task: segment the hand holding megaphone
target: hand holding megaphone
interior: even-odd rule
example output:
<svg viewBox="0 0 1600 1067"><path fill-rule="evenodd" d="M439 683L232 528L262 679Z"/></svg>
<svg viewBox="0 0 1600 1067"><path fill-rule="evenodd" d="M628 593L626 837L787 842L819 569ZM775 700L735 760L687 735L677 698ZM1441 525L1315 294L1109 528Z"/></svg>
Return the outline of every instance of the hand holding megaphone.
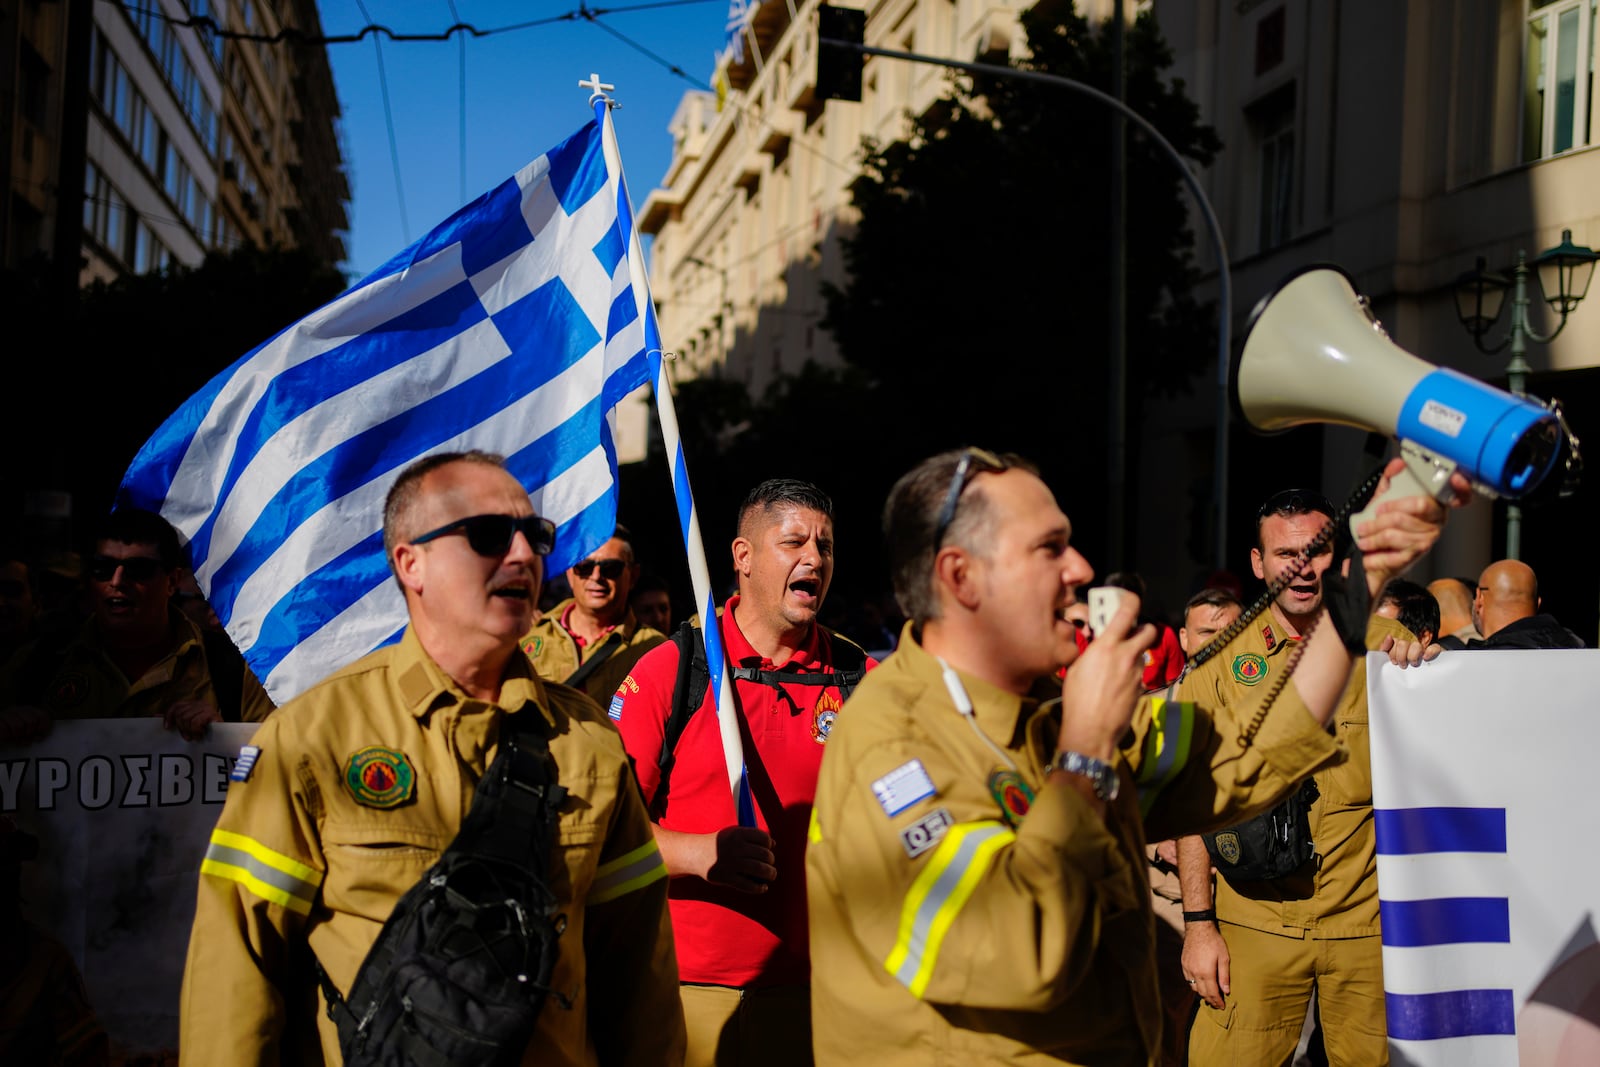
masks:
<svg viewBox="0 0 1600 1067"><path fill-rule="evenodd" d="M1373 518L1375 507L1384 500L1423 495L1448 504L1455 495L1450 476L1458 471L1485 495L1519 498L1534 490L1553 470L1565 436L1559 413L1455 371L1429 364L1392 343L1347 274L1337 268L1318 266L1298 271L1259 303L1250 317L1234 376L1236 405L1247 422L1260 431L1274 432L1309 423L1335 423L1399 438L1404 468L1365 510L1351 517L1352 532Z"/></svg>

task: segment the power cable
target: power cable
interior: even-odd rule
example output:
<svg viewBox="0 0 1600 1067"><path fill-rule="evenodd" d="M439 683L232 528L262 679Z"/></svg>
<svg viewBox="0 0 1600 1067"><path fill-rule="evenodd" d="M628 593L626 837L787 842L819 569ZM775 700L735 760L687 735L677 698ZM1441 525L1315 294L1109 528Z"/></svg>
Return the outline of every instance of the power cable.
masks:
<svg viewBox="0 0 1600 1067"><path fill-rule="evenodd" d="M393 170L403 237L408 246L411 242L407 210L392 111L380 41L374 35L373 42L376 56L379 82ZM371 19L363 0L354 0L364 19Z"/></svg>

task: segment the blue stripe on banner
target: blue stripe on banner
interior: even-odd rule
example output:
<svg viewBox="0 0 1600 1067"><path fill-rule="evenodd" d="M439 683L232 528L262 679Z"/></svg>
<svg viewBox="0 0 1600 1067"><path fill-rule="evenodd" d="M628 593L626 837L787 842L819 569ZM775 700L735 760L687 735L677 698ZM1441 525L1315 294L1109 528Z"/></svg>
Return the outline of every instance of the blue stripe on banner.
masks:
<svg viewBox="0 0 1600 1067"><path fill-rule="evenodd" d="M247 417L236 427L233 456L218 489L218 501L226 501L246 467L273 435L315 406L440 345L467 328L485 319L486 313L471 286L464 282L386 322L379 330L360 335L318 357L301 362L277 375L264 391ZM218 511L214 510L190 538L192 564L198 568L208 557Z"/></svg>
<svg viewBox="0 0 1600 1067"><path fill-rule="evenodd" d="M607 275L613 275L617 265L626 254L626 244L617 227L613 226L609 228L593 248L594 253L605 269Z"/></svg>
<svg viewBox="0 0 1600 1067"><path fill-rule="evenodd" d="M1406 901L1380 900L1382 944L1386 946L1411 947L1465 943L1509 943L1509 904L1506 898L1443 898Z"/></svg>
<svg viewBox="0 0 1600 1067"><path fill-rule="evenodd" d="M650 383L649 361L642 350L633 356L618 369L610 374L603 385L601 397L606 411L615 406L624 398L642 385Z"/></svg>
<svg viewBox="0 0 1600 1067"><path fill-rule="evenodd" d="M1505 810L1498 808L1437 808L1379 809L1374 812L1378 855L1409 855L1440 852L1468 852L1505 853L1507 848Z"/></svg>
<svg viewBox="0 0 1600 1067"><path fill-rule="evenodd" d="M622 291L613 301L608 313L607 336L614 336L638 318L637 304L631 285Z"/></svg>
<svg viewBox="0 0 1600 1067"><path fill-rule="evenodd" d="M1482 989L1423 994L1386 994L1387 1029L1391 1039L1419 1041L1483 1035L1514 1035L1515 1031L1512 990L1507 989Z"/></svg>
<svg viewBox="0 0 1600 1067"><path fill-rule="evenodd" d="M595 335L581 309L560 282L552 282L512 306L521 317L539 321L568 343L564 352L554 339L519 358L505 358L443 393L439 393L332 448L289 478L274 496L233 554L212 573L211 601L225 625L230 619L235 598L256 567L302 522L330 500L338 500L376 474L384 474L430 452L532 392L581 356L585 329L591 346ZM332 603L336 612L349 604Z"/></svg>
<svg viewBox="0 0 1600 1067"><path fill-rule="evenodd" d="M606 166L600 141L601 135L599 122L589 122L576 134L548 153L550 182L563 209L569 216L603 189L607 180Z"/></svg>

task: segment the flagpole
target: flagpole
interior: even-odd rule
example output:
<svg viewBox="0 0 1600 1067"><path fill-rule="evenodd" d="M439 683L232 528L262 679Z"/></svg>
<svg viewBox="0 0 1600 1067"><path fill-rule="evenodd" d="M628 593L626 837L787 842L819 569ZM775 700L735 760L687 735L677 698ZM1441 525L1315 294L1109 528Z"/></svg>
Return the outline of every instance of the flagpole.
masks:
<svg viewBox="0 0 1600 1067"><path fill-rule="evenodd" d="M615 103L604 92L615 87L601 84L596 73L579 86L593 90L590 100L602 129L602 145L609 171L617 176L619 222L626 221L630 280L644 329L650 374L669 465L694 592L702 622L700 629L704 643L729 782L740 826L756 827L754 805L744 758L739 724L704 546L688 476L676 412L666 375L663 353L640 242L627 190L610 112Z"/></svg>

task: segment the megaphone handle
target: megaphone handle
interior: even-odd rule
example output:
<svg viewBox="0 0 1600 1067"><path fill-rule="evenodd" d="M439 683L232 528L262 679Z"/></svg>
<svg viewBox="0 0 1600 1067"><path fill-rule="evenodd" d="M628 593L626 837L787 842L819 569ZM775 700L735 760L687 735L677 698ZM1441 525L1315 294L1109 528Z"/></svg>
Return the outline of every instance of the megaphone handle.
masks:
<svg viewBox="0 0 1600 1067"><path fill-rule="evenodd" d="M1385 501L1414 496L1427 496L1447 505L1452 498L1449 479L1459 465L1454 461L1434 454L1409 441L1401 440L1401 455L1406 464L1405 468L1392 478L1387 489L1373 498L1365 509L1352 515L1349 520L1352 536L1357 536L1356 531L1359 526L1375 518L1378 505Z"/></svg>

